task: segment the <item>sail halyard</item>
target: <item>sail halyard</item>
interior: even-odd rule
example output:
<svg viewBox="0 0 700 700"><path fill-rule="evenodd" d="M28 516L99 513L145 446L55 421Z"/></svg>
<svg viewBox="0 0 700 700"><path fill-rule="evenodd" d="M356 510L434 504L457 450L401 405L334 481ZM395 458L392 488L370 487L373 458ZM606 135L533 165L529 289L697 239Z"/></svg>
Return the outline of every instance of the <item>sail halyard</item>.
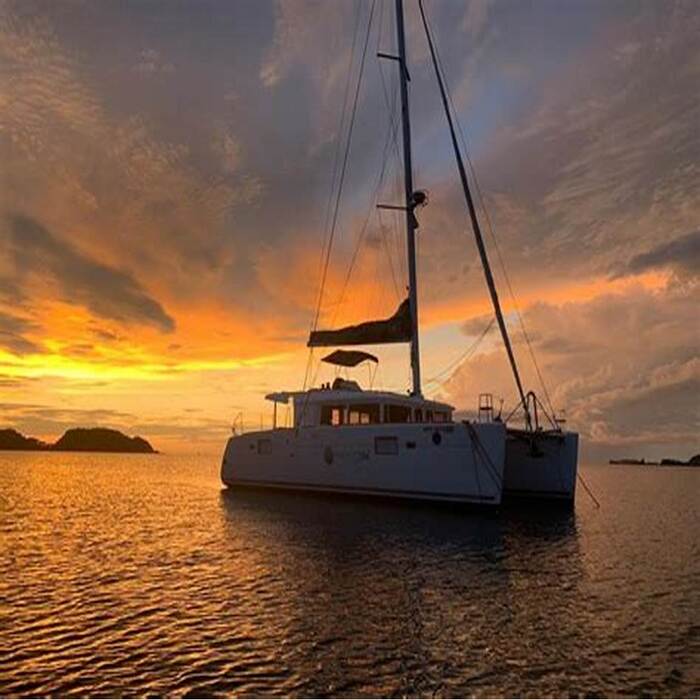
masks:
<svg viewBox="0 0 700 700"><path fill-rule="evenodd" d="M480 258L492 304L519 394L528 429L532 429L532 424L526 396L523 387L503 314L480 227L460 149L458 144L451 112L448 101L446 88L439 65L424 9L422 0L418 0L419 7L440 92L446 118L448 122L455 158Z"/></svg>

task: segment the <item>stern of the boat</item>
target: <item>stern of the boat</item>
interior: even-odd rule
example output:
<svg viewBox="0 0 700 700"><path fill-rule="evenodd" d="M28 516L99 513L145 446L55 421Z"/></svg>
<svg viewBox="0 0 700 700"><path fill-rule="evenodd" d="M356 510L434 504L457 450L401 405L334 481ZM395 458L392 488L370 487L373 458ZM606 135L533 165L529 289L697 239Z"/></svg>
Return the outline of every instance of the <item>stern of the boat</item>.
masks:
<svg viewBox="0 0 700 700"><path fill-rule="evenodd" d="M531 432L523 430L509 429L507 433L504 488L504 499L527 499L544 500L573 505L577 478L578 450L578 434L573 432L553 431L543 431Z"/></svg>

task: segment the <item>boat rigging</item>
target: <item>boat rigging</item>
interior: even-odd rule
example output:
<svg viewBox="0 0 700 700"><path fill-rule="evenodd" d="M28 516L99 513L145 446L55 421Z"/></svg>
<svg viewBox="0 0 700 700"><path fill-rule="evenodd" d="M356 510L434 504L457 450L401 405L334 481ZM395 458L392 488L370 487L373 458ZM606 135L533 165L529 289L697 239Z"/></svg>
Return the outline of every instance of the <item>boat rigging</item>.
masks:
<svg viewBox="0 0 700 700"><path fill-rule="evenodd" d="M453 421L453 406L424 398L421 383L416 252L417 208L427 204L427 193L414 189L414 181L408 88L409 76L402 0L395 0L397 54L378 52L380 58L397 63L400 90L403 175L403 203L378 205L379 209L403 211L405 224L408 294L391 316L333 329L318 329L321 307L345 179L376 0L372 0L342 158L335 199L322 254L322 269L318 299L308 340L309 361L302 391L271 392L266 398L276 403L293 404L294 424L291 428L276 427L230 438L222 462L222 480L229 486L257 486L354 493L498 505L505 494L543 497L573 503L576 482L578 434L564 431L553 421L553 430L545 431L537 424L538 402L533 392L525 393L504 318L456 134L449 97L434 40L421 0L418 4L447 121L459 176L493 309L517 387L526 424L525 430L508 427L500 415L494 417L491 395L481 393L479 422ZM377 345L390 343L410 343L411 389L409 395L362 389L357 382L335 376L334 384L307 388L314 347L338 347L320 361L347 368L378 361L378 357L362 350L343 350L337 346ZM357 21L351 63L357 37Z"/></svg>

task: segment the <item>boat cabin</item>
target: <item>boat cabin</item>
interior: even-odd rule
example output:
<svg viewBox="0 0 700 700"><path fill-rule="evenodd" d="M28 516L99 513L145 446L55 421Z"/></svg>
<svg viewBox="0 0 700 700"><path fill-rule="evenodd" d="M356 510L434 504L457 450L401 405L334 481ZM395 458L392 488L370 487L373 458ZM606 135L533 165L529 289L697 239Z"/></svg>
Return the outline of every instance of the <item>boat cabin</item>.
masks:
<svg viewBox="0 0 700 700"><path fill-rule="evenodd" d="M265 398L276 403L288 404L292 400L294 412L293 421L293 428L327 426L354 426L378 424L425 423L447 423L452 422L453 407L447 404L395 393L370 390L363 390L356 382L337 378L332 386L328 385L301 392L279 392L267 395Z"/></svg>

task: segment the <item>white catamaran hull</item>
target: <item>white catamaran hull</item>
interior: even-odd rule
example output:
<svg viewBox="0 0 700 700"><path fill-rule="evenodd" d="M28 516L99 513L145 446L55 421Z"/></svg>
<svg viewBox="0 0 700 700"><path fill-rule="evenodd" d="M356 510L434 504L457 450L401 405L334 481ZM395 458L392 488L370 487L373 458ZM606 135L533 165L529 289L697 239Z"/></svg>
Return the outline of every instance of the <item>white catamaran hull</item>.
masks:
<svg viewBox="0 0 700 700"><path fill-rule="evenodd" d="M504 498L550 499L573 503L577 478L578 446L578 434L570 432L543 432L533 434L518 430L508 430L506 445L506 457L504 487Z"/></svg>
<svg viewBox="0 0 700 700"><path fill-rule="evenodd" d="M248 433L230 438L225 449L221 473L222 481L230 487L245 486L320 491L497 505L501 502L505 455L505 425L495 422L469 425L451 423L443 425L414 424L303 427L298 429L279 429Z"/></svg>

